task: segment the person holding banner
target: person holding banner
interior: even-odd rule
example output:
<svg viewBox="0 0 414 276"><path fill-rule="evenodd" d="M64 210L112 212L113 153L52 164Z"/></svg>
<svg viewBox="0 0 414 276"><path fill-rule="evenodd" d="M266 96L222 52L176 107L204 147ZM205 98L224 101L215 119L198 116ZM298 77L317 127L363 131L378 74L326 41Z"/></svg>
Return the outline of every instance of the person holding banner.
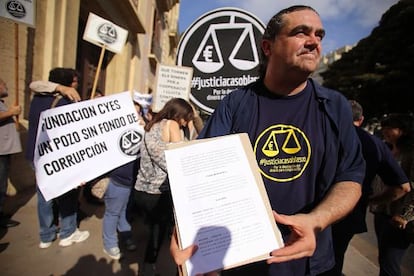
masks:
<svg viewBox="0 0 414 276"><path fill-rule="evenodd" d="M68 68L69 70L73 70L73 79L70 85L71 86L67 86L53 82L49 81L35 81L31 82L29 86L33 93L53 93L60 94L65 97L74 102L78 102L82 100L77 90L78 86L79 79L79 75L76 70Z"/></svg>
<svg viewBox="0 0 414 276"><path fill-rule="evenodd" d="M58 94L69 99L74 102L78 102L82 100L77 90L79 81L79 75L75 69L72 83L68 86L63 85L55 82L39 80L40 81L34 81L30 84L30 88L33 93L48 94L46 93L54 94ZM87 182L83 187L83 195L87 202L93 204L99 205L104 204L102 200L94 196L91 191L92 187L100 178ZM104 94L101 90L97 89L94 98L104 96ZM88 100L91 96L92 92L92 88L91 87L88 91Z"/></svg>
<svg viewBox="0 0 414 276"><path fill-rule="evenodd" d="M143 268L146 273L154 273L154 268L162 242L167 230L171 223L173 209L171 196L169 188L166 164L164 152L167 143L172 143L184 141L183 128L187 127L189 122L193 120L194 115L192 106L185 100L181 98L172 98L165 105L144 128L146 132L140 148L141 156L140 166L135 187L134 196L137 207L143 210L149 224L150 230L150 237L146 249ZM140 271L140 275L144 272Z"/></svg>
<svg viewBox="0 0 414 276"><path fill-rule="evenodd" d="M6 197L9 173L11 159L11 155L22 151L20 137L16 129L14 117L21 113L21 107L18 105L14 105L8 108L2 99L8 96L8 91L6 83L0 78L0 227L6 228L10 227L14 227L20 224L20 223L11 219L3 213L3 208Z"/></svg>
<svg viewBox="0 0 414 276"><path fill-rule="evenodd" d="M297 5L282 10L272 17L268 23L261 40L261 56L260 79L227 95L220 103L200 133L199 138L213 137L235 133L248 133L250 138L274 214L274 218L280 229L285 243L284 247L272 251L266 260L222 271L221 276L266 275L289 276L294 275L316 275L331 269L335 263L330 225L347 215L355 206L361 195L361 185L364 179L365 163L362 154L360 142L353 125L351 108L346 98L339 93L319 85L310 76L318 67L322 51L322 39L326 35L319 14L311 6ZM194 254L197 244L180 251L175 234L171 240L170 251L176 263L180 265Z"/></svg>
<svg viewBox="0 0 414 276"><path fill-rule="evenodd" d="M43 196L38 186L37 191L38 203L37 207L40 230L40 241L39 248L48 248L59 234L60 240L59 245L63 247L69 246L73 244L85 241L89 236L89 231L80 231L77 227L78 198L79 194L78 189L74 189L52 200L46 201ZM69 104L73 102L70 98L61 96L60 94L52 93L45 91L47 93L38 93L33 96L30 107L29 116L29 123L27 145L26 157L35 167L34 160L34 155L39 119L41 112L56 106L61 106ZM49 81L59 84L55 89L60 85L67 86L76 86L77 82L77 75L75 70L70 68L53 68L49 74ZM54 223L54 216L53 207L55 200L59 213L59 228ZM71 94L74 101L78 100L78 96Z"/></svg>

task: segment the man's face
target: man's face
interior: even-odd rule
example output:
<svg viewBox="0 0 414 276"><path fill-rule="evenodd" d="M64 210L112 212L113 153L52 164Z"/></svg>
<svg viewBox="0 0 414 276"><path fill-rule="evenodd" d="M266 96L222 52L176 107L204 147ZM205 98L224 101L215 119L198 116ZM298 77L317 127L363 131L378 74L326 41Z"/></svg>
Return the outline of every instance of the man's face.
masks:
<svg viewBox="0 0 414 276"><path fill-rule="evenodd" d="M319 16L313 10L301 10L284 15L283 17L285 24L277 36L274 41L267 41L269 48L267 54L269 58L269 66L274 66L274 70L282 69L295 70L305 73L311 73L315 71L319 64L321 52L322 51L321 42L325 34L322 23Z"/></svg>
<svg viewBox="0 0 414 276"><path fill-rule="evenodd" d="M0 81L0 98L3 98L8 96L8 90L7 86L4 82Z"/></svg>

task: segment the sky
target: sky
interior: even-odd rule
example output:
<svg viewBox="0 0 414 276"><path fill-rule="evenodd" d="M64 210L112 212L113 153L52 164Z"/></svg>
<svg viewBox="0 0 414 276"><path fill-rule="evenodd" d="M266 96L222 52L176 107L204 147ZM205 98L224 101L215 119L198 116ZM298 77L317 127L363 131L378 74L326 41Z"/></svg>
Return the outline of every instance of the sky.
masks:
<svg viewBox="0 0 414 276"><path fill-rule="evenodd" d="M378 25L382 15L392 6L398 2L398 0L318 0L311 1L285 0L180 0L179 31L184 32L191 24L205 13L218 8L227 7L235 7L249 12L258 18L266 25L270 18L281 9L297 4L305 4L313 7L320 15L326 31L326 35L322 44L324 55L346 45L354 45L360 40L370 35L371 31Z"/></svg>

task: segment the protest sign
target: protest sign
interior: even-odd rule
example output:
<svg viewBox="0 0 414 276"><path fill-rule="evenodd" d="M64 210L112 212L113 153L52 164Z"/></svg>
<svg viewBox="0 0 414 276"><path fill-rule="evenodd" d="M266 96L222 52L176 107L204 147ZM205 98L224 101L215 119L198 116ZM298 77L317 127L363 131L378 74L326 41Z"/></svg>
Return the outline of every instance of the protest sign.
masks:
<svg viewBox="0 0 414 276"><path fill-rule="evenodd" d="M225 7L207 12L197 19L191 25L182 35L177 50L177 65L193 67L193 75L191 84L190 101L206 113L212 113L224 97L236 89L244 86L258 79L260 62L259 55L262 36L265 30L265 24L256 16L244 10L230 7Z"/></svg>
<svg viewBox="0 0 414 276"><path fill-rule="evenodd" d="M158 112L162 109L166 102L172 98L182 98L188 101L191 88L191 82L193 69L191 67L175 66L159 65L157 72L157 83L156 90L152 107L153 111Z"/></svg>
<svg viewBox="0 0 414 276"><path fill-rule="evenodd" d="M41 113L39 123L35 151L34 163L37 183L45 199L49 200L62 194L113 169L136 159L144 132L143 127L138 124L138 117L129 92L124 92L113 95L54 108Z"/></svg>
<svg viewBox="0 0 414 276"><path fill-rule="evenodd" d="M91 95L91 99L94 98L95 93L103 60L105 49L107 49L115 53L120 53L126 41L128 35L128 31L116 25L111 22L100 17L92 13L89 13L88 20L84 32L83 39L96 45L101 47L101 53L99 58L98 65L96 71L93 85Z"/></svg>
<svg viewBox="0 0 414 276"><path fill-rule="evenodd" d="M33 28L35 24L35 20L36 0L0 0L0 17L3 17L7 19L12 20L17 23L28 25Z"/></svg>
<svg viewBox="0 0 414 276"><path fill-rule="evenodd" d="M84 32L83 39L87 41L100 47L104 46L109 50L115 53L120 53L126 41L128 35L128 31L116 25L111 22L96 15L92 13L89 13L87 24Z"/></svg>
<svg viewBox="0 0 414 276"><path fill-rule="evenodd" d="M19 106L19 24L27 25L30 27L35 27L36 5L36 0L0 0L0 17L10 20L14 21L14 58L15 62L14 66L15 72L14 76L15 86L15 99L14 104ZM19 127L19 117L17 114L16 119L16 129L20 128Z"/></svg>

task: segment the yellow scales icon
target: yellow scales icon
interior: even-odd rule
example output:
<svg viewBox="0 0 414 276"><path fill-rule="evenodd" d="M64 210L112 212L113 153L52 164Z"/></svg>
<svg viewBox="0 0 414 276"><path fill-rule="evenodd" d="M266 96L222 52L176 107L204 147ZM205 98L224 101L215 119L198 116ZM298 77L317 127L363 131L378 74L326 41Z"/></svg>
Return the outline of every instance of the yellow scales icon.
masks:
<svg viewBox="0 0 414 276"><path fill-rule="evenodd" d="M269 157L273 157L279 154L279 148L276 137L281 134L286 135L286 137L282 146L282 149L285 153L290 154L294 154L300 151L301 149L298 139L293 129L283 129L283 128L279 130L275 130L271 132L266 142L262 148L262 152L267 156Z"/></svg>

